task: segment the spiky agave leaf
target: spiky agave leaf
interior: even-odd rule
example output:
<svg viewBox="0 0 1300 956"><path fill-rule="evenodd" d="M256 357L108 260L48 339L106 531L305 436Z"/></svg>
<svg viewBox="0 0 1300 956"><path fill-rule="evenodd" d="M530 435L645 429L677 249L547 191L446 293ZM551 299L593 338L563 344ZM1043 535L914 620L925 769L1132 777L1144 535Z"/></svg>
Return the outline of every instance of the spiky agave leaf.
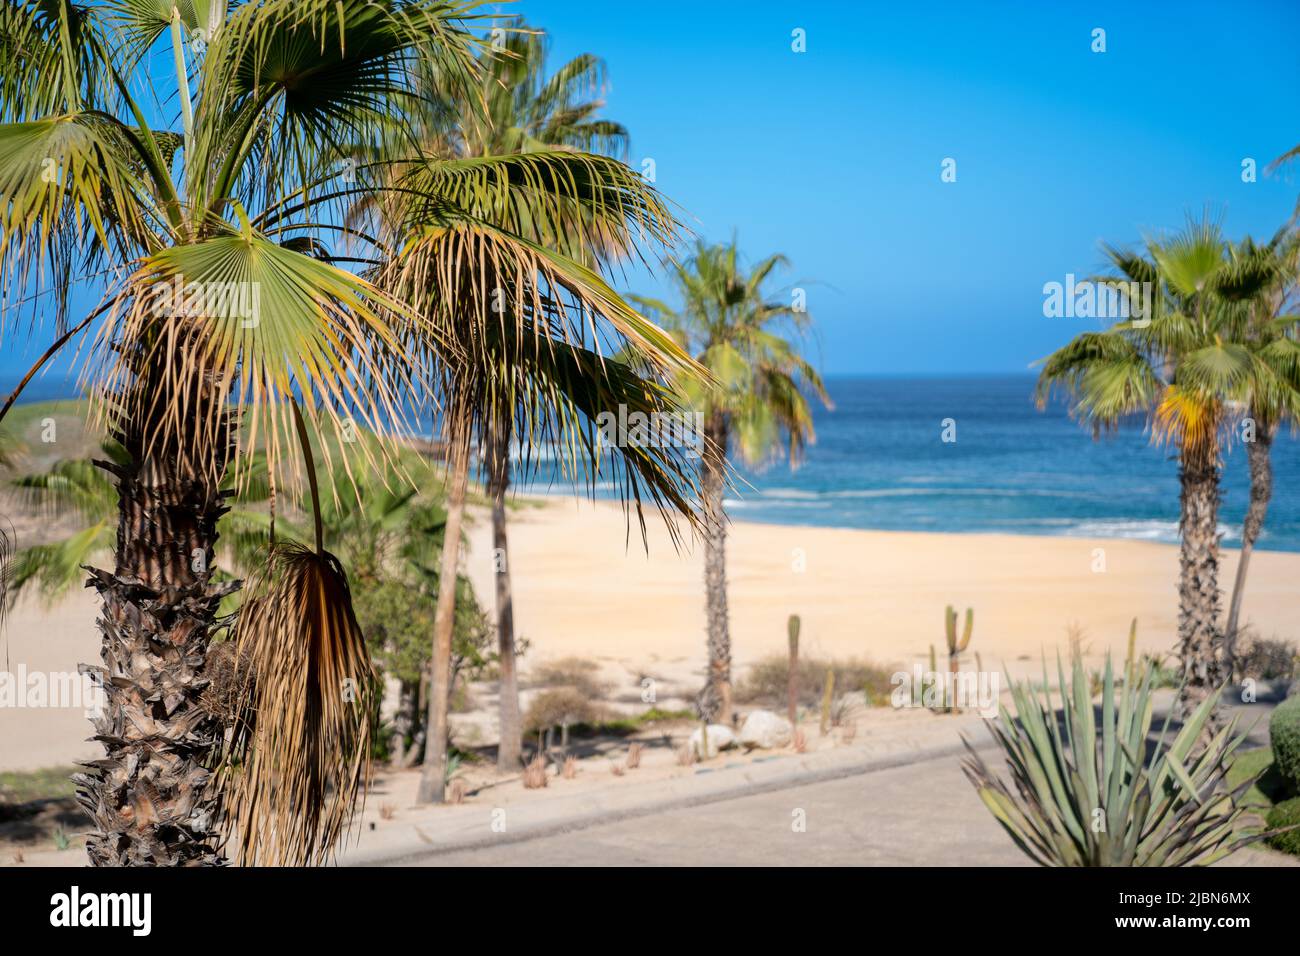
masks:
<svg viewBox="0 0 1300 956"><path fill-rule="evenodd" d="M1027 682L1011 683L1015 715L1004 706L988 729L1005 756L1012 786L988 765L967 740L963 770L987 808L1025 854L1042 866L1178 866L1211 864L1262 836L1247 829L1247 810L1241 799L1254 777L1232 790L1224 782L1232 757L1244 739L1230 724L1211 735L1203 734L1219 695L1209 695L1166 744L1167 720L1153 748L1148 743L1152 726L1152 670L1149 662L1142 672L1126 675L1118 692L1109 656L1104 671L1100 716L1093 701L1092 680L1075 654L1069 683L1058 660L1059 714L1044 672L1041 688Z"/></svg>
<svg viewBox="0 0 1300 956"><path fill-rule="evenodd" d="M240 864L304 865L325 863L345 834L369 774L370 716L375 680L364 637L355 617L344 568L333 555L286 542L275 547L266 565L252 579L233 634L233 653L245 712L237 722L219 774L228 837L235 842Z"/></svg>

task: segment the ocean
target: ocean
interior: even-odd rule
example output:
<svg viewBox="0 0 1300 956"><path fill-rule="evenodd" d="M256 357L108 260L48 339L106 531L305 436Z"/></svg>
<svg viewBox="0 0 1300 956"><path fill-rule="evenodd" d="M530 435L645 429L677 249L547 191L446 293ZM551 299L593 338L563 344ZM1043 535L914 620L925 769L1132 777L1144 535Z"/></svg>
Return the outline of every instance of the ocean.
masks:
<svg viewBox="0 0 1300 956"><path fill-rule="evenodd" d="M1136 538L1166 542L1178 541L1179 489L1176 463L1169 448L1154 445L1141 417L1098 439L1069 415L1068 401L1055 400L1041 413L1034 404L1034 377L844 378L827 382L835 410L819 409L815 417L817 440L798 471L780 463L744 477L753 484L727 503L735 519L876 529ZM1284 429L1273 444L1274 493L1259 548L1300 552L1300 443ZM1221 530L1227 546L1240 542L1240 526L1249 494L1245 449L1236 444L1224 457ZM956 441L943 442L944 419L953 419Z"/></svg>
<svg viewBox="0 0 1300 956"><path fill-rule="evenodd" d="M732 520L884 530L951 532L999 532L1036 535L1129 538L1173 543L1178 540L1179 489L1176 464L1168 448L1154 445L1141 417L1125 423L1121 429L1094 440L1090 431L1069 417L1067 401L1057 399L1040 412L1033 401L1034 377L1014 376L832 378L827 382L834 410L816 409L816 440L797 471L780 461L760 471L739 469L745 483L726 500ZM1274 443L1274 494L1259 548L1300 552L1300 444L1285 428ZM1225 454L1220 528L1225 546L1237 545L1248 492L1246 454L1239 444ZM945 419L953 419L956 441L943 442Z"/></svg>
<svg viewBox="0 0 1300 956"><path fill-rule="evenodd" d="M1141 417L1098 439L1068 415L1068 402L1057 398L1041 413L1033 402L1033 375L830 378L827 383L834 409L815 408L816 441L794 472L781 460L759 471L740 468L738 485L726 502L733 520L900 531L993 532L1040 535L1131 538L1173 543L1178 540L1178 470L1168 448L1153 445ZM1284 427L1273 446L1274 494L1258 548L1300 552L1300 442ZM1236 546L1249 491L1245 451L1238 443L1224 457L1221 529L1225 546ZM56 379L34 382L25 400L68 397L73 391L70 381ZM555 493L562 487L543 479L519 487ZM943 442L946 418L952 420L956 441ZM612 495L613 486L597 484L598 496Z"/></svg>

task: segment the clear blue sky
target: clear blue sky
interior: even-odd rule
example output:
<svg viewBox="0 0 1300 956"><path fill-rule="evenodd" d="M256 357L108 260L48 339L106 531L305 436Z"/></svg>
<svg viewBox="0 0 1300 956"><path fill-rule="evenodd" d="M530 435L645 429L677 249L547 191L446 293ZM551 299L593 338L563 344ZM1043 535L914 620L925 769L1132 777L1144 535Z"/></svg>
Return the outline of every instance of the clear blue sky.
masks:
<svg viewBox="0 0 1300 956"><path fill-rule="evenodd" d="M789 278L813 277L808 306L821 330L821 364L827 373L1021 371L1083 328L1087 320L1042 317L1042 285L1099 269L1098 241L1133 242L1149 231L1175 227L1210 203L1229 234L1268 238L1290 214L1300 193L1300 168L1273 179L1262 175L1265 164L1300 141L1300 2L1128 2L704 3L675 0L594 5L563 0L527 0L502 5L552 33L559 58L590 51L606 58L611 80L607 114L630 127L633 162L655 158L658 186L690 213L697 233L723 240L735 229L750 257L783 250L794 262ZM1258 160L1259 182L1241 183L1242 158ZM943 158L957 159L957 183L939 181ZM806 30L807 53L791 53L791 29ZM1093 27L1106 29L1106 53L1090 52ZM654 283L636 277L637 291L654 291Z"/></svg>
<svg viewBox="0 0 1300 956"><path fill-rule="evenodd" d="M1293 0L1242 0L1216 3L934 2L904 6L894 3L579 3L572 0L525 0L500 6L553 34L555 63L589 50L606 58L611 78L607 113L632 131L632 164L654 157L659 188L683 207L692 228L711 240L737 235L751 258L782 250L794 263L785 280L808 278L809 307L819 327L819 361L826 374L1015 372L1085 328L1087 320L1042 317L1042 284L1099 269L1098 241L1134 242L1146 231L1176 227L1208 204L1221 214L1228 234L1267 237L1288 217L1300 192L1300 169L1269 179L1262 167L1300 140L1300 4ZM9 339L0 353L0 374L24 368L44 345ZM633 273L623 285L634 292L662 294L655 279ZM1258 160L1259 182L1241 182L1242 158ZM957 159L957 183L939 181L944 157ZM1090 52L1094 27L1106 29L1107 52ZM806 30L807 52L791 52L791 30Z"/></svg>

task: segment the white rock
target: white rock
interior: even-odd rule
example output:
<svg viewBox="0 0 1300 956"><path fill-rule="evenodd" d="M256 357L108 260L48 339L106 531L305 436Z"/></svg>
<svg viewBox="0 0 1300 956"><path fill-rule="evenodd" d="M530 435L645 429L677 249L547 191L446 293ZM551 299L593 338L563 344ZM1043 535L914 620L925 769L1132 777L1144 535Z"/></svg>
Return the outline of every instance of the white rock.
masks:
<svg viewBox="0 0 1300 956"><path fill-rule="evenodd" d="M704 744L704 735L703 728L696 728L689 739L688 746L698 759L706 759L716 756L719 751L736 746L736 737L734 733L729 727L719 724L712 724L707 726L707 754L703 754Z"/></svg>
<svg viewBox="0 0 1300 956"><path fill-rule="evenodd" d="M791 743L793 735L793 727L787 719L773 712L765 710L757 710L748 714L739 733L739 741L743 746L770 749L786 747Z"/></svg>

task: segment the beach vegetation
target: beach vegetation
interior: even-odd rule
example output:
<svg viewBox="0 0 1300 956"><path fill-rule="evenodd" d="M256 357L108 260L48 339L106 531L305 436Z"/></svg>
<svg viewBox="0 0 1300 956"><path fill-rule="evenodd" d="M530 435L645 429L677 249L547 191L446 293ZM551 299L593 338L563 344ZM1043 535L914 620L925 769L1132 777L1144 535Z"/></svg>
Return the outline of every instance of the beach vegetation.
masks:
<svg viewBox="0 0 1300 956"><path fill-rule="evenodd" d="M708 674L699 699L700 714L708 722L730 722L732 701L731 644L727 604L725 491L729 484L729 458L734 455L747 467L759 468L783 456L792 468L799 464L805 447L815 440L812 401L831 406L820 374L801 352L812 323L804 298L793 290L785 297L768 287L777 270L789 264L783 255L771 255L746 268L734 238L730 243L710 244L701 240L687 259L669 264L668 274L680 304L675 308L656 298L631 297L675 336L682 347L710 372L709 380L679 378L683 404L703 416L700 482L704 525Z"/></svg>
<svg viewBox="0 0 1300 956"><path fill-rule="evenodd" d="M624 402L646 412L663 410L672 374L697 370L675 342L618 296L575 250L671 241L677 226L662 197L619 161L568 148L472 158L437 146L460 99L473 99L485 46L474 5L418 0L275 0L166 6L122 2L88 5L15 0L0 7L0 197L0 309L5 333L24 326L49 344L23 382L73 343L90 393L92 418L122 453L100 465L113 483L118 514L111 561L89 574L102 603L104 712L94 723L106 753L77 776L82 803L94 822L86 846L93 865L220 865L230 833L245 862L320 863L344 831L366 773L375 676L344 566L325 546L316 454L326 474L383 468L435 403L449 432L450 484L435 617L429 791L443 793L460 528L470 440L482 424L520 409L529 443L563 432L574 461L597 460L583 429L597 412ZM262 455L279 503L300 502L313 527L306 544L284 540L265 553L233 618L223 611L241 583L218 568L220 526L229 504L229 482L243 490ZM624 494L637 518L645 500L691 516L691 464L667 451L622 453ZM214 638L225 631L249 665L247 715L235 728L203 707L205 663ZM103 277L100 305L82 314L72 288L88 276ZM562 250L546 245L556 222L575 223ZM601 350L635 355L640 373L602 359ZM434 481L427 466L407 480Z"/></svg>
<svg viewBox="0 0 1300 956"><path fill-rule="evenodd" d="M1180 490L1179 658L1183 673L1179 697L1181 709L1189 715L1225 681L1228 670L1220 621L1219 553L1220 457L1233 441L1233 426L1255 396L1269 396L1270 404L1300 410L1300 341L1294 337L1294 316L1263 349L1247 344L1254 314L1253 304L1275 285L1275 270L1255 258L1234 258L1217 225L1207 214L1173 235L1148 238L1141 252L1105 246L1121 291L1129 280L1150 283L1155 290L1141 318L1118 322L1102 332L1084 332L1043 361L1037 387L1040 408L1057 388L1073 397L1072 413L1098 434L1140 414L1146 416L1155 440L1173 447L1178 457Z"/></svg>
<svg viewBox="0 0 1300 956"><path fill-rule="evenodd" d="M1059 711L1053 694L1024 682L1012 682L1013 710L1004 706L987 727L1005 759L1010 785L968 741L963 769L987 808L1024 854L1043 866L1168 866L1209 865L1259 837L1250 828L1248 793L1259 774L1228 783L1228 773L1245 737L1231 724L1205 734L1220 692L1212 692L1176 727L1168 714L1154 740L1151 672L1144 667L1133 681L1117 682L1108 655L1104 671L1100 707L1094 704L1091 682L1078 655L1073 657L1069 682L1058 658Z"/></svg>

